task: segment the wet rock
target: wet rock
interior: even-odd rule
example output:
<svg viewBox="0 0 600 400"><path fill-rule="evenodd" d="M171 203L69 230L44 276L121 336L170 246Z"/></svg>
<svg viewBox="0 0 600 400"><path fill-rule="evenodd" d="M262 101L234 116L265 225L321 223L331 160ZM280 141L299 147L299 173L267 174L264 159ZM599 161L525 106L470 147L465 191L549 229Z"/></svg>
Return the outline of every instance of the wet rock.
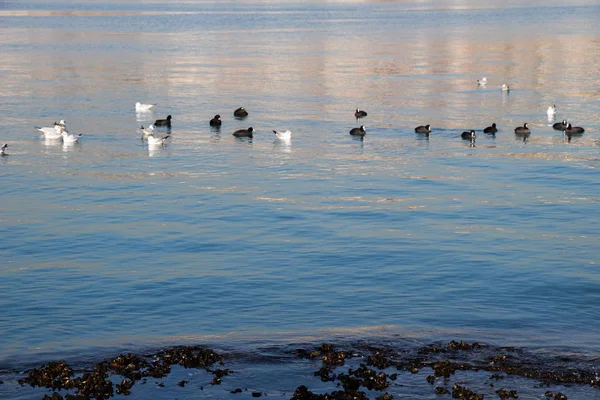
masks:
<svg viewBox="0 0 600 400"><path fill-rule="evenodd" d="M313 393L314 392L309 391L307 387L303 385L302 385L298 387L297 387L291 399L292 400L320 400L324 398L322 395L318 395Z"/></svg>
<svg viewBox="0 0 600 400"><path fill-rule="evenodd" d="M453 362L449 360L445 360L436 362L432 366L433 370L436 377L443 377L448 378L455 373L455 371L459 370L463 371L472 369L472 366L467 364L457 363Z"/></svg>
<svg viewBox="0 0 600 400"><path fill-rule="evenodd" d="M566 400L568 399L566 395L565 395L560 392L556 392L556 393L549 391L548 390L545 394L546 397L551 397L555 400Z"/></svg>
<svg viewBox="0 0 600 400"><path fill-rule="evenodd" d="M184 346L162 351L164 352L159 353L158 358L171 365L176 364L183 366L185 368L204 368L212 365L218 362L222 362L222 356L210 349L194 346Z"/></svg>
<svg viewBox="0 0 600 400"><path fill-rule="evenodd" d="M243 392L242 391L242 389L241 388L237 388L233 390L229 393L235 394Z"/></svg>
<svg viewBox="0 0 600 400"><path fill-rule="evenodd" d="M448 394L450 393L448 389L444 387L439 386L435 388L435 394L439 395Z"/></svg>
<svg viewBox="0 0 600 400"><path fill-rule="evenodd" d="M501 400L512 399L517 399L518 397L516 390L512 390L508 391L502 388L496 391L496 392Z"/></svg>
<svg viewBox="0 0 600 400"><path fill-rule="evenodd" d="M426 377L426 381L432 385L435 383L435 377L431 375L430 375Z"/></svg>
<svg viewBox="0 0 600 400"><path fill-rule="evenodd" d="M390 383L388 380L388 375L383 372L378 372L372 369L368 368L365 364L361 364L357 370L350 369L348 374L353 376L357 379L358 387L353 387L352 390L358 390L360 386L361 386L370 390L382 390L388 387ZM340 373L340 380L343 384L345 389L344 379L346 375Z"/></svg>
<svg viewBox="0 0 600 400"><path fill-rule="evenodd" d="M449 342L446 348L450 351L455 351L459 350L464 351L468 351L481 349L483 347L476 342L472 344L469 344L465 342L461 341L458 342L453 340L454 341Z"/></svg>
<svg viewBox="0 0 600 400"><path fill-rule="evenodd" d="M386 392L383 395L376 397L376 400L392 400L394 396Z"/></svg>
<svg viewBox="0 0 600 400"><path fill-rule="evenodd" d="M63 360L60 360L55 362L50 362L46 367L45 365L38 369L33 369L28 372L28 376L18 380L18 383L22 385L27 384L33 387L37 386L50 388L54 390L71 389L74 387L74 383L72 379L73 375L73 369L69 366L67 362Z"/></svg>
<svg viewBox="0 0 600 400"><path fill-rule="evenodd" d="M253 397L257 398L262 396L262 393L260 392L252 392L251 396L252 394L252 398Z"/></svg>
<svg viewBox="0 0 600 400"><path fill-rule="evenodd" d="M63 396L56 392L53 392L52 396L45 395L42 399L43 400L64 400Z"/></svg>
<svg viewBox="0 0 600 400"><path fill-rule="evenodd" d="M314 371L314 376L319 376L322 382L334 381L338 378L337 377L334 373L333 375L331 368L327 367L321 367L320 369L315 372Z"/></svg>
<svg viewBox="0 0 600 400"><path fill-rule="evenodd" d="M107 399L113 396L113 385L111 381L107 380L108 376L105 365L100 363L95 366L93 373L84 373L82 377L75 379L77 390L76 395L101 400Z"/></svg>
<svg viewBox="0 0 600 400"><path fill-rule="evenodd" d="M180 381L176 384L181 387L185 387L186 384L190 382L189 381L183 380Z"/></svg>
<svg viewBox="0 0 600 400"><path fill-rule="evenodd" d="M457 399L472 400L484 400L484 395L475 393L476 392L471 391L468 387L459 385L458 384L454 384L452 393L452 397Z"/></svg>
<svg viewBox="0 0 600 400"><path fill-rule="evenodd" d="M155 361L150 364L145 374L154 378L161 378L167 376L171 372L171 368L169 364L165 362Z"/></svg>
<svg viewBox="0 0 600 400"><path fill-rule="evenodd" d="M229 375L229 369L218 369L214 371L210 371L208 372L212 372L215 376L211 382L210 384L213 385L219 385L221 382L221 377Z"/></svg>
<svg viewBox="0 0 600 400"><path fill-rule="evenodd" d="M108 361L108 365L111 370L120 375L131 379L132 380L140 380L143 376L141 372L142 369L146 369L148 366L148 362L145 360L131 353L125 353L127 354L122 354Z"/></svg>
<svg viewBox="0 0 600 400"><path fill-rule="evenodd" d="M134 385L134 381L129 379L123 379L121 383L120 384L116 384L116 393L118 394L122 394L126 396L127 396L131 394L130 390L133 386Z"/></svg>

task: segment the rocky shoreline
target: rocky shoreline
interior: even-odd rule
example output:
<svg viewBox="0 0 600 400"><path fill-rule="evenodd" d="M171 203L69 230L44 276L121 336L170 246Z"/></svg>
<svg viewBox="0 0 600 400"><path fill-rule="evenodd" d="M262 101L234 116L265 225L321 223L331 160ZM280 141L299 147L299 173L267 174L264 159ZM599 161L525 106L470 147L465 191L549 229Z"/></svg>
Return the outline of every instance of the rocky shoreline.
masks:
<svg viewBox="0 0 600 400"><path fill-rule="evenodd" d="M600 398L600 361L579 359L569 355L544 356L518 348L493 346L454 340L447 343L434 343L413 348L383 344L354 343L348 344L323 343L296 347L292 345L268 350L268 357L263 350L256 354L242 354L215 351L201 346L181 346L141 355L126 353L77 370L62 359L24 372L17 381L21 388L31 388L30 398L53 399L76 399L147 398L148 389L136 394L138 388L154 382L155 398L172 398L181 396L187 398L209 397L211 391L220 398L253 397L265 396L301 400L353 399L357 400L405 398L408 393L425 398L478 400L486 398L512 399L523 398L541 398L558 400ZM290 380L279 380L283 364L297 372L293 387ZM265 387L248 388L246 376L260 376L260 380ZM190 371L202 371L202 378ZM250 374L238 372L257 369ZM167 387L168 391L158 392Z"/></svg>

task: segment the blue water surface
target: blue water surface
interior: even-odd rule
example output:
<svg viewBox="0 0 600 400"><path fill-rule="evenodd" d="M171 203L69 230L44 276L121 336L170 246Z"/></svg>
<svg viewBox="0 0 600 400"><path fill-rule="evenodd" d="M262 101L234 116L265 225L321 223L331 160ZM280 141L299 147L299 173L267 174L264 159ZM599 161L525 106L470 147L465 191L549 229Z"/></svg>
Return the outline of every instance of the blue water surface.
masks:
<svg viewBox="0 0 600 400"><path fill-rule="evenodd" d="M489 0L473 8L421 2L106 2L39 2L3 2L0 12L3 87L0 108L4 122L0 136L10 155L0 160L3 186L0 204L0 365L13 367L71 354L203 341L272 340L281 336L386 329L399 335L416 331L428 336L473 338L483 342L580 349L594 354L600 329L599 225L600 109L598 6L595 2L514 4ZM42 140L34 128L64 118L70 131L84 135L74 147ZM163 147L149 148L136 129L172 114L171 137ZM556 103L558 120L565 118L587 130L568 142L546 117L546 108ZM253 126L256 132L252 140L234 139L231 132ZM134 113L135 101L159 103L151 113ZM347 131L360 124L368 126L364 141L350 137ZM534 132L525 141L512 131L527 121ZM294 131L291 143L276 141L272 129ZM413 127L427 123L434 126L430 138L416 136ZM224 120L220 133L210 129L207 122L217 113ZM247 120L235 120L231 112L241 105L250 111ZM474 146L460 138L461 131L477 130ZM494 121L501 129L494 138L480 132ZM357 107L367 109L369 116L357 122L352 114ZM476 79L487 76L487 87L477 87ZM508 95L499 90L504 82L512 86Z"/></svg>

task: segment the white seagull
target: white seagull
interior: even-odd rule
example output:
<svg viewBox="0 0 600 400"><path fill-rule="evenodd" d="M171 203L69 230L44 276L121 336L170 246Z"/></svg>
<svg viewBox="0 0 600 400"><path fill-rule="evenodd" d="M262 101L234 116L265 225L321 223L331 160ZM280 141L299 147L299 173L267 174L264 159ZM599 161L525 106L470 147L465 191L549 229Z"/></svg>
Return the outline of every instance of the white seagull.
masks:
<svg viewBox="0 0 600 400"><path fill-rule="evenodd" d="M1 148L0 146L0 156L8 156L8 153L7 155L6 150L8 146L9 145L5 143Z"/></svg>
<svg viewBox="0 0 600 400"><path fill-rule="evenodd" d="M151 124L148 128L144 128L143 124L140 128L142 133L142 139L145 139L149 137L154 135L154 126Z"/></svg>
<svg viewBox="0 0 600 400"><path fill-rule="evenodd" d="M485 86L487 83L487 79L488 78L484 77L480 80L477 80L478 85L481 86Z"/></svg>
<svg viewBox="0 0 600 400"><path fill-rule="evenodd" d="M79 135L72 134L65 130L65 131L62 132L62 137L64 145L65 144L72 144L77 142L78 140L82 135L83 134L77 134Z"/></svg>
<svg viewBox="0 0 600 400"><path fill-rule="evenodd" d="M279 140L286 141L290 140L292 135L292 132L288 130L284 132L280 132L273 130L274 133Z"/></svg>
<svg viewBox="0 0 600 400"><path fill-rule="evenodd" d="M66 129L66 124L64 120L61 120L57 123L55 122L53 127L39 127L35 126L35 129L39 130L43 135L47 139L62 139L62 134Z"/></svg>
<svg viewBox="0 0 600 400"><path fill-rule="evenodd" d="M150 146L154 146L163 144L167 138L168 139L170 136L171 135L167 135L161 138L157 138L152 135L147 137L149 147Z"/></svg>
<svg viewBox="0 0 600 400"><path fill-rule="evenodd" d="M139 102L136 102L135 105L136 112L139 112L148 111L152 108L158 104L154 103L156 104L143 104Z"/></svg>
<svg viewBox="0 0 600 400"><path fill-rule="evenodd" d="M510 87L506 84L503 84L501 88L502 91L504 92L508 92L510 91Z"/></svg>
<svg viewBox="0 0 600 400"><path fill-rule="evenodd" d="M556 113L556 107L554 104L553 106L549 106L547 110L547 114L549 118L554 117L554 116Z"/></svg>

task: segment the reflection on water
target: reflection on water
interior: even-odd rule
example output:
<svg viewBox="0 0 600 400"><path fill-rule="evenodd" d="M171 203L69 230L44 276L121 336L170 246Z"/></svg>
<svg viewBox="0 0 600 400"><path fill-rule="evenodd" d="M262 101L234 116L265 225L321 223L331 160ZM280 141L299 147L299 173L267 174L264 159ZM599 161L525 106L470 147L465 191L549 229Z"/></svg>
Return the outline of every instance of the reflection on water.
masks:
<svg viewBox="0 0 600 400"><path fill-rule="evenodd" d="M303 335L317 330L386 325L399 331L440 332L454 329L483 341L501 338L539 345L590 348L600 327L597 309L600 278L596 272L598 227L592 217L597 211L600 76L590 73L600 62L597 3L582 1L565 7L558 1L528 3L488 1L466 6L460 2L348 2L292 4L287 2L179 3L113 1L105 4L62 2L7 3L0 13L4 79L0 105L3 121L0 142L10 143L11 157L2 159L3 180L1 296L0 359L77 352L95 345L113 348L169 342L171 338L227 337L231 332L274 340L282 330ZM84 132L83 143L65 147L61 141L41 140L31 128L40 122L64 119L74 131ZM156 132L172 136L165 145L147 145L137 129L173 114L173 128ZM566 119L586 128L585 134L570 141L552 128L546 109L556 103L556 120ZM353 110L368 109L366 137L354 138L347 133L357 125ZM135 101L159 103L151 112L135 113ZM291 140L275 140L271 130L288 129L295 133ZM254 126L254 139L236 139L231 133ZM531 136L516 137L513 128L529 121ZM414 134L415 125L432 124L431 137ZM233 111L241 105L250 112L245 120L234 119ZM496 121L499 132L490 138L480 131ZM220 131L208 126L215 113L223 117ZM461 140L461 131L476 130L476 142ZM476 84L485 75L486 85Z"/></svg>

